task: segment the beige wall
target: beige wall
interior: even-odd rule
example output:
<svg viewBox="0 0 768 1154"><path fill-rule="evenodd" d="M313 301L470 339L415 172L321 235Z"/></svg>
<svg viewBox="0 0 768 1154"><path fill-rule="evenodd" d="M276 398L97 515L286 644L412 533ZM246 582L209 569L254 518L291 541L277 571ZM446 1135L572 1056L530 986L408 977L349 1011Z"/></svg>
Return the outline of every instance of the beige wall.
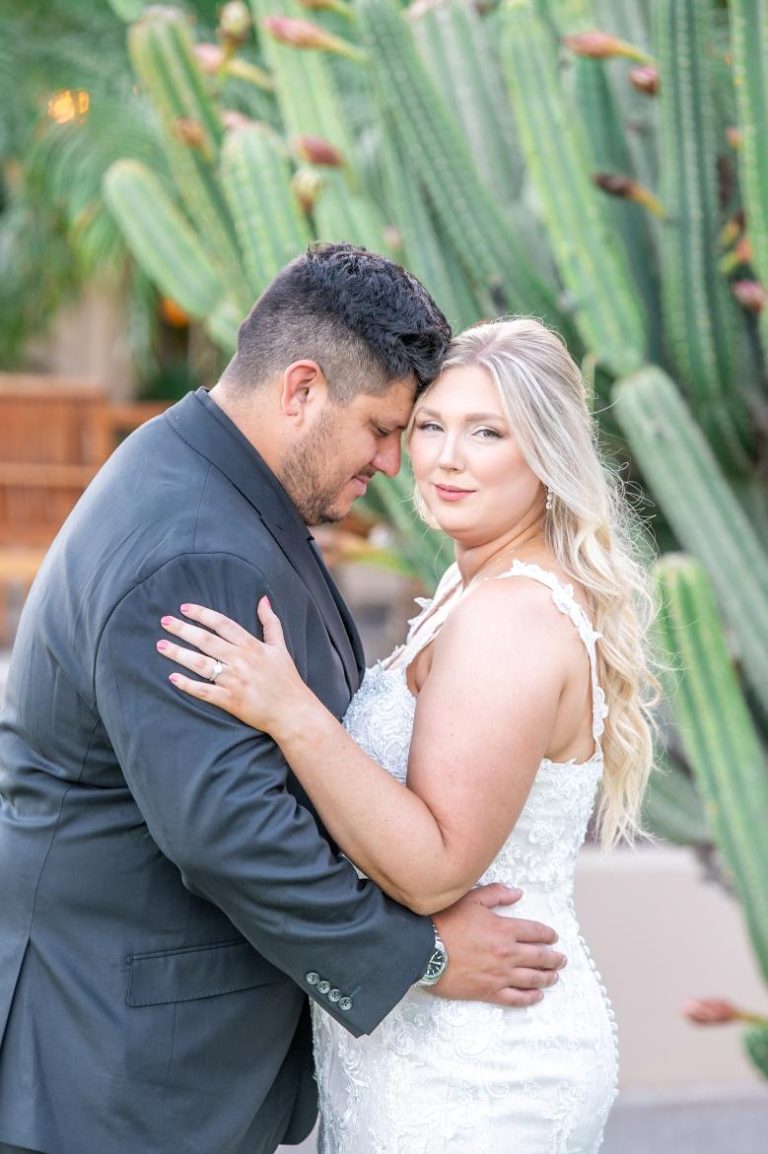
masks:
<svg viewBox="0 0 768 1154"><path fill-rule="evenodd" d="M584 934L614 1004L618 1021L623 1089L684 1087L697 1082L723 1086L757 1082L757 1075L742 1052L739 1027L695 1028L680 1017L680 1005L693 996L722 995L741 1005L768 1014L768 993L760 980L737 904L711 883L702 880L700 867L690 851L657 846L636 851L619 851L607 856L592 848L582 852L577 873L576 907Z"/></svg>

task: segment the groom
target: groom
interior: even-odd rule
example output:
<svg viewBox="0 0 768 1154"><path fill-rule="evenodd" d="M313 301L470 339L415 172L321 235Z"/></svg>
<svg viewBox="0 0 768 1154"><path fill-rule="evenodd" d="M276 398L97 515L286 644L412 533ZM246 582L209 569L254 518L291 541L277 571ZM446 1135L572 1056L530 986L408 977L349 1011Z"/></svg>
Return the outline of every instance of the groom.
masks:
<svg viewBox="0 0 768 1154"><path fill-rule="evenodd" d="M355 1034L371 1032L413 983L443 971L434 995L528 1004L555 978L554 933L535 923L497 917L487 908L511 897L496 886L471 894L432 922L393 903L338 855L272 739L173 689L155 645L161 615L187 600L214 605L256 631L256 602L266 592L283 621L288 645L306 682L339 718L359 684L364 663L357 632L305 526L343 517L377 470L394 476L400 465L400 440L417 390L435 378L446 350L449 326L423 287L398 265L364 251L338 244L310 250L277 275L241 327L236 355L211 393L201 389L134 434L111 458L74 510L48 554L21 618L0 728L0 1152L20 1148L51 1154L268 1154L281 1142L298 1142L311 1130L316 1109L308 1025L308 995Z"/></svg>

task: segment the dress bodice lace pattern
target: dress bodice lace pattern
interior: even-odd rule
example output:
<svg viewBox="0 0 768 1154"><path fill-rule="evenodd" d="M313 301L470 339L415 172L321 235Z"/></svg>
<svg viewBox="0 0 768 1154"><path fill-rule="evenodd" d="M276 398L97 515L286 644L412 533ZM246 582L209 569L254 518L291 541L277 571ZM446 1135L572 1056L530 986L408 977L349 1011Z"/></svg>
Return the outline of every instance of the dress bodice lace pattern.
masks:
<svg viewBox="0 0 768 1154"><path fill-rule="evenodd" d="M596 644L598 637L571 589L549 571L517 560L499 579L524 576L549 587L556 607L570 618L588 650L591 665L594 753L586 763L542 761L514 830L478 883L500 882L521 887L525 896L511 909L499 908L498 915L536 918L554 927L569 964L540 1003L524 1009L441 999L418 987L413 987L371 1036L355 1039L318 1007L313 1007L315 1050L321 1112L320 1154L595 1154L601 1143L604 1124L617 1089L616 1024L604 989L579 930L572 903L575 859L584 839L602 772L600 741L606 709L597 675ZM434 637L463 593L456 566L450 567L431 601L421 601L421 613L411 622L407 642L386 661L369 670L344 719L345 728L364 750L404 784L416 702L408 687L406 672L412 660Z"/></svg>

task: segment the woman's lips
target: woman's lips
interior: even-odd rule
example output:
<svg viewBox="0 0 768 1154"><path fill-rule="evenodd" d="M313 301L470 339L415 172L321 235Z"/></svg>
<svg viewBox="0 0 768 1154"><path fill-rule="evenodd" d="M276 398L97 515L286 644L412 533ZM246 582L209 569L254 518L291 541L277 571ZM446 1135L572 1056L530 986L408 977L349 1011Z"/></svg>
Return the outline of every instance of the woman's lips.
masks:
<svg viewBox="0 0 768 1154"><path fill-rule="evenodd" d="M434 488L441 499L450 502L457 502L470 495L473 491L454 487L435 484Z"/></svg>

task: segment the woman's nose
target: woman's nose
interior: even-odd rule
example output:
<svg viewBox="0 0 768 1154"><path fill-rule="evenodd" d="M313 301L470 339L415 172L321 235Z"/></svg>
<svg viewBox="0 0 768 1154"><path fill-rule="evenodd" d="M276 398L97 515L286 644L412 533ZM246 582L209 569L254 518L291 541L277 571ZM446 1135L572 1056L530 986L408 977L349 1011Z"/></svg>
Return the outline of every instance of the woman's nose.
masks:
<svg viewBox="0 0 768 1154"><path fill-rule="evenodd" d="M438 461L439 465L443 468L452 471L456 471L462 468L459 448L456 437L451 435L445 435L442 439Z"/></svg>

